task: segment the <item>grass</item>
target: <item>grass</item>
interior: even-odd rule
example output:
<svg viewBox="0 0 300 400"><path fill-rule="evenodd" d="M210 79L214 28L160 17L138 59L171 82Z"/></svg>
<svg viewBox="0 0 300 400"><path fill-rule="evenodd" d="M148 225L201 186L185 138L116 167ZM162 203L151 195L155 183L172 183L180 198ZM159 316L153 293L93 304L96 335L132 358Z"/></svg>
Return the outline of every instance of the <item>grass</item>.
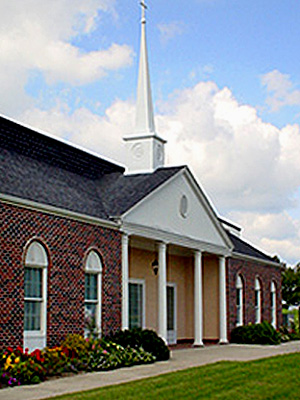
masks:
<svg viewBox="0 0 300 400"><path fill-rule="evenodd" d="M55 400L93 400L142 399L146 400L169 399L220 399L224 400L265 399L275 400L280 399L300 399L300 353L286 355L248 362L220 362L205 366L190 369L124 384L106 387L90 391L56 397Z"/></svg>

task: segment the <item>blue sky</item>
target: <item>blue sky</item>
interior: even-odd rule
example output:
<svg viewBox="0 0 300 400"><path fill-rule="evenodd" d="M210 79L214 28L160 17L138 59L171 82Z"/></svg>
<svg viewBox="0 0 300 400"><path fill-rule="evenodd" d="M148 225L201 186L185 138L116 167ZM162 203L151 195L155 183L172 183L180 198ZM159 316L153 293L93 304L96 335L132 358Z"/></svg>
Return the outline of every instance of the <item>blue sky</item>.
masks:
<svg viewBox="0 0 300 400"><path fill-rule="evenodd" d="M299 56L299 28L300 4L295 1L269 1L260 0L254 1L196 0L187 2L166 0L158 4L152 1L148 2L147 20L148 38L154 99L162 100L175 90L191 86L200 80L213 80L220 87L228 86L234 93L236 98L242 103L250 104L258 108L260 114L264 119L281 127L287 123L299 123L300 115L299 104L295 107L288 107L276 113L270 112L264 103L268 92L261 82L261 76L275 69L290 76L295 88L300 88ZM101 102L103 111L116 97L125 100L135 96L137 57L139 42L139 30L140 8L137 1L115 2L115 14L100 12L97 18L95 30L91 33L75 36L69 41L83 52L88 52L109 47L112 42L129 45L135 53L132 66L109 74L101 80L92 82L91 85L77 86L71 95L71 99L80 97L81 102L90 106L92 102ZM64 85L62 81L50 88L45 84L42 74L33 71L26 89L28 93L34 96L45 107L62 94L62 89L70 89L70 85Z"/></svg>
<svg viewBox="0 0 300 400"><path fill-rule="evenodd" d="M253 0L179 0L156 2L148 0L147 31L151 78L156 117L156 125L160 135L168 139L167 158L169 164L188 164L212 200L220 214L241 224L246 238L271 254L278 254L291 265L300 260L300 166L298 160L300 145L300 72L299 67L300 5L298 1ZM136 0L58 0L50 3L37 0L3 0L0 5L0 84L3 94L0 100L0 113L24 122L95 151L104 156L125 163L121 137L129 133L133 128L140 26L140 7Z"/></svg>

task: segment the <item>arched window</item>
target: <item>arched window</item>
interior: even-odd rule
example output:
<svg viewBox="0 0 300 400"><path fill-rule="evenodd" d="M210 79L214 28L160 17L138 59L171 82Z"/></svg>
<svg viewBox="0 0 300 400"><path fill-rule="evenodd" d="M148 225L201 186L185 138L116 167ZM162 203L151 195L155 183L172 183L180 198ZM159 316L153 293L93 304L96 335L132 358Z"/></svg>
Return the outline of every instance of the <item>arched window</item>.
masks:
<svg viewBox="0 0 300 400"><path fill-rule="evenodd" d="M236 281L236 308L237 312L236 317L236 325L238 326L243 325L243 283L242 279L240 275L238 275Z"/></svg>
<svg viewBox="0 0 300 400"><path fill-rule="evenodd" d="M102 263L99 255L93 250L89 252L86 260L85 271L85 336L99 336L101 332L101 312L102 272Z"/></svg>
<svg viewBox="0 0 300 400"><path fill-rule="evenodd" d="M48 257L44 247L39 241L33 241L29 246L26 252L24 270L24 348L28 347L31 350L37 348L44 348L46 344L47 308L47 277Z"/></svg>
<svg viewBox="0 0 300 400"><path fill-rule="evenodd" d="M256 324L261 323L261 286L260 282L258 278L256 278L255 281L255 322Z"/></svg>
<svg viewBox="0 0 300 400"><path fill-rule="evenodd" d="M272 281L271 284L271 322L272 326L276 329L276 322L277 324L276 317L276 285L274 281Z"/></svg>

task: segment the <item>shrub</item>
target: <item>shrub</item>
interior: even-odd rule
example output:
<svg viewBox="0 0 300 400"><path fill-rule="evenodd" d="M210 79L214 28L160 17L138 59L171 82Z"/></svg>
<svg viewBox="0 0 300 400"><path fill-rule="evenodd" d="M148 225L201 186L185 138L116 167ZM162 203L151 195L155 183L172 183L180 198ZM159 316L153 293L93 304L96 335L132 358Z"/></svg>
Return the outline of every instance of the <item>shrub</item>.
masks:
<svg viewBox="0 0 300 400"><path fill-rule="evenodd" d="M106 360L103 365L103 369L120 368L118 367L130 366L140 364L150 363L155 362L156 359L151 353L147 352L142 348L135 348L127 347L125 348L119 344L113 342L105 343L106 349Z"/></svg>
<svg viewBox="0 0 300 400"><path fill-rule="evenodd" d="M236 327L231 333L231 342L235 343L246 344L271 344L269 345L278 344L281 342L279 334L270 323L264 321L259 324L251 324L243 326Z"/></svg>
<svg viewBox="0 0 300 400"><path fill-rule="evenodd" d="M65 347L60 346L62 347L46 348L42 352L44 360L43 365L47 372L47 376L58 376L66 372L76 372L80 369L78 364L82 365L75 356L75 352Z"/></svg>
<svg viewBox="0 0 300 400"><path fill-rule="evenodd" d="M67 348L70 352L73 352L74 356L86 358L88 354L89 350L89 340L78 334L69 334L61 344L62 349L63 348Z"/></svg>
<svg viewBox="0 0 300 400"><path fill-rule="evenodd" d="M168 360L170 357L170 352L167 346L163 340L158 336L156 332L148 329L143 330L139 328L129 329L131 330L118 331L105 338L109 340L119 344L125 348L130 347L134 349L139 349L141 348L145 351L153 355L157 361Z"/></svg>

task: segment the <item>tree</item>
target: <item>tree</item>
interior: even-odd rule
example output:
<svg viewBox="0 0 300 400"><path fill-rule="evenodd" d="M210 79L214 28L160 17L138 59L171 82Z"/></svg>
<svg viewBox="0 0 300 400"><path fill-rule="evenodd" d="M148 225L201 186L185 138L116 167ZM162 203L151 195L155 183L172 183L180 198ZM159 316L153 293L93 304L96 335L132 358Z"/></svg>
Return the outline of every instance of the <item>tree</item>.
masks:
<svg viewBox="0 0 300 400"><path fill-rule="evenodd" d="M300 330L300 262L293 268L289 267L284 270L282 274L282 299L286 302L285 307L294 306L298 307L298 314L299 332Z"/></svg>

